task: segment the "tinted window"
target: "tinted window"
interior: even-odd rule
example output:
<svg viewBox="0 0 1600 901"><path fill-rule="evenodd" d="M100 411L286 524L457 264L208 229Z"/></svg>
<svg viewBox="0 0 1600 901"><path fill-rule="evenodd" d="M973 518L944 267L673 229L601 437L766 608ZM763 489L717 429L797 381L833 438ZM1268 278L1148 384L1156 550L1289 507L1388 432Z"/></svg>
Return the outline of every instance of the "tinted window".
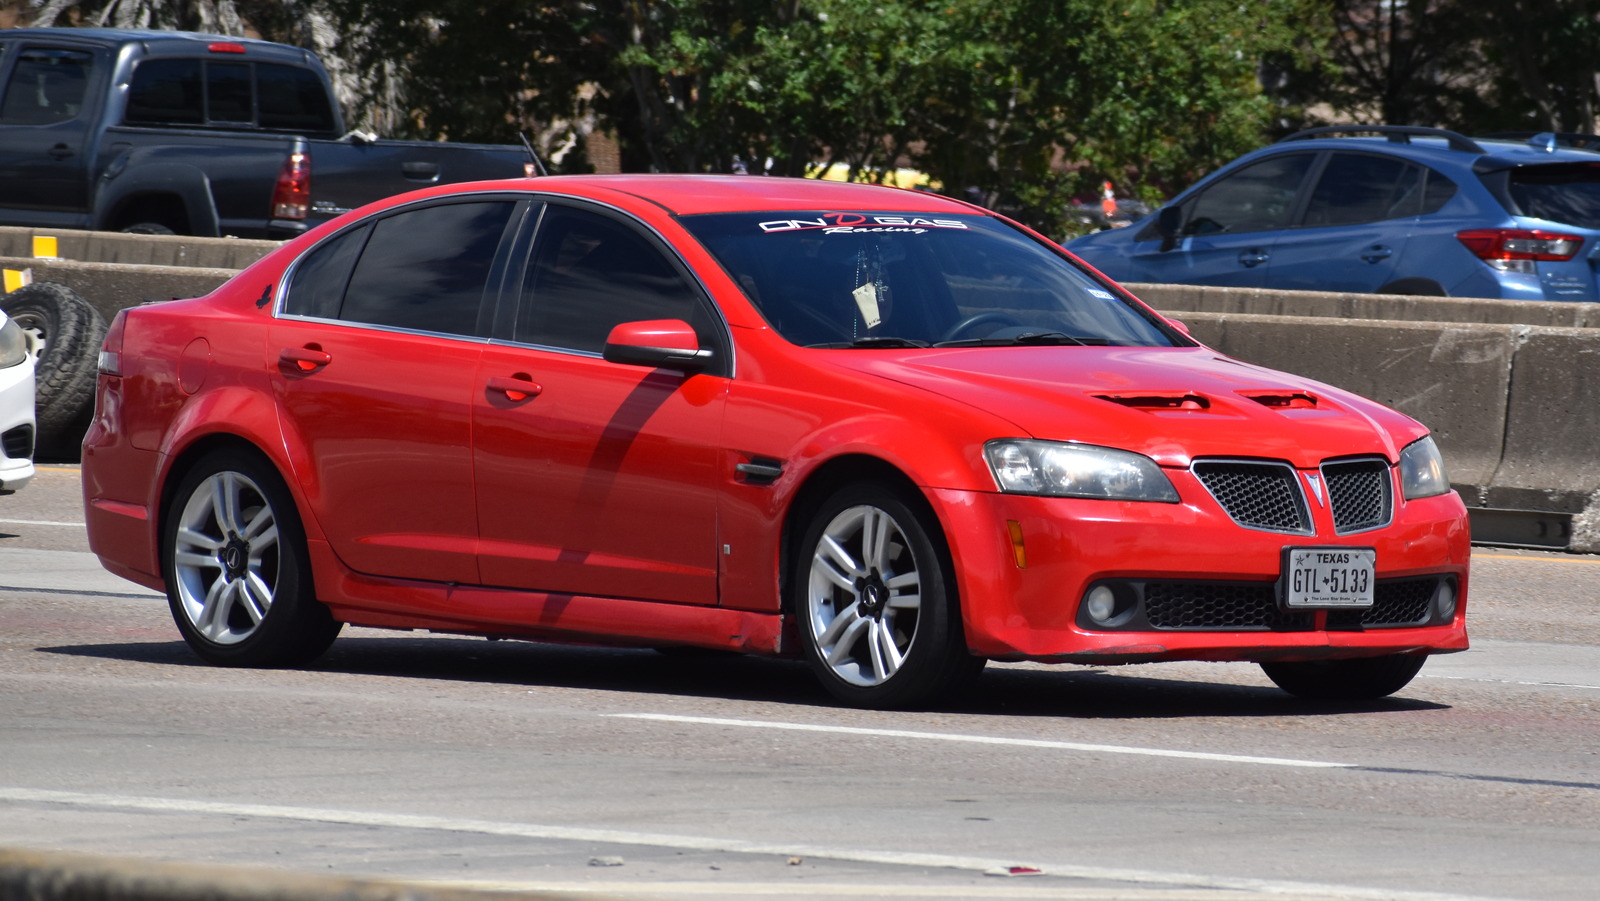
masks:
<svg viewBox="0 0 1600 901"><path fill-rule="evenodd" d="M259 125L266 129L301 132L332 132L335 127L327 92L320 78L312 71L288 65L261 63L256 66Z"/></svg>
<svg viewBox="0 0 1600 901"><path fill-rule="evenodd" d="M487 201L441 205L406 211L378 220L353 272L339 314L339 319L407 329L478 336L488 333L481 314L495 255L515 204L509 201Z"/></svg>
<svg viewBox="0 0 1600 901"><path fill-rule="evenodd" d="M1188 235L1251 232L1285 227L1292 213L1296 194L1314 157L1310 154L1293 154L1276 157L1256 163L1223 178L1187 204L1188 209L1183 234Z"/></svg>
<svg viewBox="0 0 1600 901"><path fill-rule="evenodd" d="M125 120L128 124L201 124L204 120L202 101L200 61L191 59L159 59L142 61L134 71L130 84Z"/></svg>
<svg viewBox="0 0 1600 901"><path fill-rule="evenodd" d="M1509 185L1510 194L1522 215L1587 228L1600 228L1600 168L1592 164L1579 163L1559 165L1527 166L1512 170Z"/></svg>
<svg viewBox="0 0 1600 901"><path fill-rule="evenodd" d="M1399 159L1361 154L1334 153L1323 171L1306 209L1303 224L1310 227L1352 225L1417 214L1420 206L1423 170Z"/></svg>
<svg viewBox="0 0 1600 901"><path fill-rule="evenodd" d="M77 51L44 49L29 49L21 52L18 56L0 108L0 123L15 125L42 125L68 121L77 117L83 108L92 62L92 54Z"/></svg>
<svg viewBox="0 0 1600 901"><path fill-rule="evenodd" d="M537 232L527 288L520 308L514 336L518 342L600 353L612 328L623 322L662 319L689 321L703 338L709 334L710 319L694 291L663 253L634 229L622 223L590 211L552 205L546 208Z"/></svg>
<svg viewBox="0 0 1600 901"><path fill-rule="evenodd" d="M721 214L685 217L684 225L703 243L774 328L794 344L871 346L888 342L994 341L1169 346L1174 342L1146 316L1058 254L1015 229L986 216L823 212Z"/></svg>
<svg viewBox="0 0 1600 901"><path fill-rule="evenodd" d="M242 63L213 63L207 63L207 87L206 106L209 120L217 122L248 123L254 121L250 66Z"/></svg>
<svg viewBox="0 0 1600 901"><path fill-rule="evenodd" d="M370 226L363 226L345 232L322 244L302 258L296 268L283 309L285 314L337 320L353 266L361 251L371 230Z"/></svg>

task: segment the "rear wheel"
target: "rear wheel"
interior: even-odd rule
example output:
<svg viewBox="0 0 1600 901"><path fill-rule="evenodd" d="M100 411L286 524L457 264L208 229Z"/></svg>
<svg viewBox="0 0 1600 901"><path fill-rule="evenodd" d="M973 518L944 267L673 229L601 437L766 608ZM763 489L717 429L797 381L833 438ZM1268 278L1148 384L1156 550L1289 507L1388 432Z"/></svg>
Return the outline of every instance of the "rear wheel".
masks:
<svg viewBox="0 0 1600 901"><path fill-rule="evenodd" d="M343 626L315 599L303 530L291 497L273 468L255 454L227 449L206 456L185 475L175 495L164 532L163 570L173 617L187 643L208 663L236 666L279 666L306 663L324 652Z"/></svg>
<svg viewBox="0 0 1600 901"><path fill-rule="evenodd" d="M1384 656L1341 660L1298 662L1263 662L1261 666L1266 675L1281 688L1299 697L1311 699L1354 700L1372 699L1388 696L1406 686L1420 670L1427 658L1421 655L1397 654Z"/></svg>
<svg viewBox="0 0 1600 901"><path fill-rule="evenodd" d="M881 708L907 707L936 701L973 680L986 662L967 653L953 574L939 529L930 514L898 493L875 484L865 483L844 488L822 505L807 528L793 578L793 597L806 656L826 688L839 699L857 706Z"/></svg>

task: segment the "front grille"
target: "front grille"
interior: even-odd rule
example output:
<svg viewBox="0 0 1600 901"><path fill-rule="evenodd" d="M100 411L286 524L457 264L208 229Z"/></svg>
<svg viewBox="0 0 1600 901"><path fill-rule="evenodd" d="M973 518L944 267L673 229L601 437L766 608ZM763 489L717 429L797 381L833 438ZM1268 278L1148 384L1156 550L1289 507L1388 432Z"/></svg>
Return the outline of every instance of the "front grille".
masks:
<svg viewBox="0 0 1600 901"><path fill-rule="evenodd" d="M34 444L34 426L30 424L25 424L6 431L0 435L0 446L3 450L5 457L15 459L26 459L31 458Z"/></svg>
<svg viewBox="0 0 1600 901"><path fill-rule="evenodd" d="M1149 581L1117 581L1105 583L1121 596L1136 599L1137 609L1111 631L1309 631L1315 627L1315 612L1304 610L1285 611L1278 606L1275 582L1245 582L1153 580ZM1431 615L1433 598L1443 576L1430 576L1378 581L1374 587L1374 607L1364 610L1329 610L1326 621L1327 629L1393 628L1426 625ZM1106 632L1105 626L1098 626L1080 617L1080 626Z"/></svg>
<svg viewBox="0 0 1600 901"><path fill-rule="evenodd" d="M1286 464L1239 461L1196 461L1192 468L1195 475L1233 520L1242 527L1268 531L1303 534L1311 534L1309 515L1295 470Z"/></svg>
<svg viewBox="0 0 1600 901"><path fill-rule="evenodd" d="M1144 585L1144 611L1150 626L1158 630L1281 630L1287 628L1310 628L1310 616L1302 612L1284 614L1277 606L1273 583L1179 582L1149 582Z"/></svg>
<svg viewBox="0 0 1600 901"><path fill-rule="evenodd" d="M1438 577L1379 581L1374 588L1374 606L1366 610L1331 611L1328 618L1328 628L1381 627L1399 627L1425 624L1432 611L1432 601L1439 582Z"/></svg>
<svg viewBox="0 0 1600 901"><path fill-rule="evenodd" d="M1371 530L1387 525L1392 515L1392 484L1388 463L1380 458L1323 464L1322 471L1336 530L1340 534Z"/></svg>

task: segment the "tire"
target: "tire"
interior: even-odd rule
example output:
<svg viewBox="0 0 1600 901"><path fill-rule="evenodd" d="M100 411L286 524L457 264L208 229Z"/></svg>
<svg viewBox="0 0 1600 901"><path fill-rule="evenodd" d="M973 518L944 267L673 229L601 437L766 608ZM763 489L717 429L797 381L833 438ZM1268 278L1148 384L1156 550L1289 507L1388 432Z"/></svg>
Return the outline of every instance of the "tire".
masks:
<svg viewBox="0 0 1600 901"><path fill-rule="evenodd" d="M858 483L837 492L817 510L806 529L791 581L791 599L806 657L828 691L841 701L855 706L887 709L918 706L944 699L975 679L986 661L967 652L950 557L932 515L897 492L873 483Z"/></svg>
<svg viewBox="0 0 1600 901"><path fill-rule="evenodd" d="M176 233L172 228L162 223L145 221L136 223L124 227L119 231L123 233L145 235L175 235Z"/></svg>
<svg viewBox="0 0 1600 901"><path fill-rule="evenodd" d="M39 349L36 361L36 423L38 456L54 459L77 459L82 438L92 416L99 355L106 330L104 318L84 299L66 286L43 281L0 296L0 308L35 338Z"/></svg>
<svg viewBox="0 0 1600 901"><path fill-rule="evenodd" d="M310 662L325 651L343 627L315 597L303 529L291 496L276 472L262 457L232 449L210 453L184 474L163 523L162 567L172 615L187 644L203 659L217 665L249 667L293 666Z"/></svg>
<svg viewBox="0 0 1600 901"><path fill-rule="evenodd" d="M1340 660L1301 662L1264 662L1260 664L1266 675L1283 690L1302 698L1324 700L1367 700L1388 696L1405 687L1420 670L1426 659L1424 655L1395 654L1383 656Z"/></svg>

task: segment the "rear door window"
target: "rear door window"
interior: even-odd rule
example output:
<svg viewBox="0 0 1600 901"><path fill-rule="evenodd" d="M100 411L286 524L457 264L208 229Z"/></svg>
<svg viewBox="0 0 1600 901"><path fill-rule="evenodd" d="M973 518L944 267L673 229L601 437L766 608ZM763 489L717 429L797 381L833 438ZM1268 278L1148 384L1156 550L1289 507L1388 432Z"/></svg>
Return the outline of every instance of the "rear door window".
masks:
<svg viewBox="0 0 1600 901"><path fill-rule="evenodd" d="M1356 225L1413 215L1418 212L1425 183L1425 169L1397 158L1355 153L1334 153L1323 170L1308 203L1302 224L1309 227Z"/></svg>
<svg viewBox="0 0 1600 901"><path fill-rule="evenodd" d="M306 256L294 274L283 310L284 314L451 335L487 337L498 286L496 279L501 247L517 203L507 200L448 203L402 211L340 235Z"/></svg>

